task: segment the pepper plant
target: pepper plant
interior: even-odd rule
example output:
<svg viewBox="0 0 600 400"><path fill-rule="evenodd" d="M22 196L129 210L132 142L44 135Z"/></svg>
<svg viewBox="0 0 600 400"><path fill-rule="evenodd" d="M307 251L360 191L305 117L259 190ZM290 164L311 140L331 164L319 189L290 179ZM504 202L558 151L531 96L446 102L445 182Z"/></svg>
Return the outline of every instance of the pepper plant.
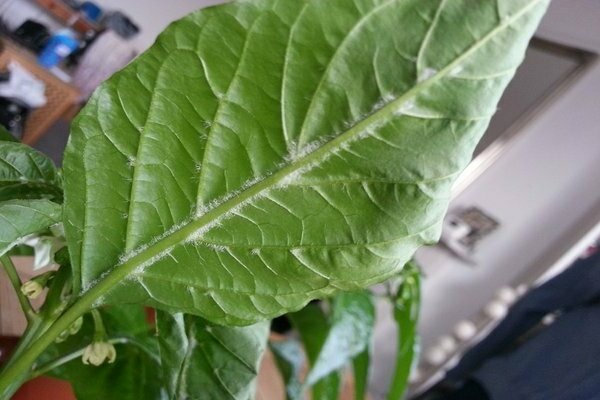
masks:
<svg viewBox="0 0 600 400"><path fill-rule="evenodd" d="M339 371L352 361L358 399L364 395L369 367L369 344L374 317L371 295L363 289L376 283L400 279L403 283L389 293L401 331L397 369L389 399L402 397L412 357L418 281L415 270L404 268L418 246L437 241L453 182L468 162L549 1L543 0L246 0L203 9L171 25L149 50L98 88L73 123L61 173L46 158L20 143L0 142L0 253L29 323L20 343L0 375L0 394L7 399L26 379L48 373L70 379L79 398L152 399L251 399L259 362L267 344L269 320L287 313L305 348L293 339L271 343L286 382L288 398L300 398L311 386L316 399L336 399L340 382ZM8 253L30 235L49 235L49 227L63 226L66 246L55 255L59 270L21 285ZM156 310L155 329L150 333L141 305ZM48 286L44 306L35 310L28 301ZM302 380L299 373L304 355L312 368ZM322 306L307 302L324 298Z"/></svg>

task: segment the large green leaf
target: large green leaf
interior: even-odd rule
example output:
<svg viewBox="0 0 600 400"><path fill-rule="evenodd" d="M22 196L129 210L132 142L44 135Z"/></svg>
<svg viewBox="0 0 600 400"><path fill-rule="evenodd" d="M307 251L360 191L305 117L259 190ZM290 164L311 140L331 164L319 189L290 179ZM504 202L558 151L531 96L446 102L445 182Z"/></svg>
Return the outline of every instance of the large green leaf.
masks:
<svg viewBox="0 0 600 400"><path fill-rule="evenodd" d="M420 306L420 277L418 267L410 262L402 275L402 282L393 305L394 318L398 328L398 339L397 346L396 363L389 392L387 398L389 400L401 400L406 390L409 376L415 361L416 348L417 344L417 336L416 327L418 319Z"/></svg>
<svg viewBox="0 0 600 400"><path fill-rule="evenodd" d="M59 205L47 200L11 200L0 202L0 255L3 255L13 247L18 244L28 235L45 230L49 227L60 222L62 215L62 207Z"/></svg>
<svg viewBox="0 0 600 400"><path fill-rule="evenodd" d="M157 312L157 325L159 337L161 360L167 386L171 399L184 400L224 399L247 400L253 399L256 391L256 379L262 355L265 349L270 325L264 322L246 327L226 327L209 325L202 319L191 315Z"/></svg>
<svg viewBox="0 0 600 400"><path fill-rule="evenodd" d="M474 147L489 122L501 94L522 59L528 41L547 5L547 0L260 0L236 2L202 10L172 25L147 52L99 88L74 123L65 158L65 224L75 276L75 288L84 292L103 281L112 292L103 294L97 303L140 302L163 309L197 314L215 323L247 324L301 308L307 301L341 290L359 289L397 274L420 245L437 241L453 181L468 163Z"/></svg>
<svg viewBox="0 0 600 400"><path fill-rule="evenodd" d="M101 310L102 316L110 339L119 341L115 346L117 354L115 362L111 364L107 363L97 366L83 364L80 351L93 341L94 328L91 317L86 315L82 329L77 335L69 337L65 342L52 344L38 360L38 367L42 368L72 354L76 355L73 359L49 371L49 375L70 381L78 400L116 399L121 400L159 400L166 399L166 391L163 386L162 373L158 356L158 344L147 322L144 310L137 306L119 306Z"/></svg>
<svg viewBox="0 0 600 400"><path fill-rule="evenodd" d="M30 147L21 143L0 141L0 201L15 199L30 199L45 198L57 201L62 201L62 191L60 178L52 161L44 155Z"/></svg>

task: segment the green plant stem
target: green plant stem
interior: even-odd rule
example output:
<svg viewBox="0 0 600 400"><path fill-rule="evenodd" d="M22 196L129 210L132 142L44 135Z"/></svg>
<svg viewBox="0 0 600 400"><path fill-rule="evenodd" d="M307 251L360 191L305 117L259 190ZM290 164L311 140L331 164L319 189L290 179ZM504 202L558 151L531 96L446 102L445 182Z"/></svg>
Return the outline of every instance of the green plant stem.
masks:
<svg viewBox="0 0 600 400"><path fill-rule="evenodd" d="M80 300L74 304L45 331L34 340L30 340L30 345L25 348L20 354L15 353L11 358L11 362L0 376L0 392L4 398L8 398L19 388L13 386L16 382L20 383L24 382L28 375L29 370L39 355L65 330L81 315L88 311L93 303L94 299L86 298L83 296Z"/></svg>
<svg viewBox="0 0 600 400"><path fill-rule="evenodd" d="M6 371L12 369L13 364L20 359L21 355L27 351L32 343L36 340L39 334L51 325L38 317L27 327L14 351L12 352L11 357L5 365L0 370L2 374ZM0 399L5 400L10 398L27 378L26 374L20 374L22 375L17 375L14 381L8 382L8 386L4 388L0 391Z"/></svg>
<svg viewBox="0 0 600 400"><path fill-rule="evenodd" d="M39 355L65 330L79 317L95 308L95 303L113 288L127 278L129 274L138 267L170 247L171 243L163 241L157 243L138 255L115 267L101 280L82 294L66 309L62 315L55 320L47 330L38 330L40 333L39 337L35 337L19 356L13 355L7 366L0 375L0 394L2 399L10 397L18 387L29 375L30 369Z"/></svg>
<svg viewBox="0 0 600 400"><path fill-rule="evenodd" d="M18 275L16 268L13 263L10 257L6 254L2 256L1 255L0 260L3 265L9 279L16 293L19 302L28 323L30 324L37 318L37 314L31 305L28 298L21 292L22 281Z"/></svg>
<svg viewBox="0 0 600 400"><path fill-rule="evenodd" d="M97 342L106 340L106 332L102 318L98 310L96 309L95 309L91 311L91 314L93 318L94 324L94 333L93 340Z"/></svg>
<svg viewBox="0 0 600 400"><path fill-rule="evenodd" d="M16 348L12 351L10 359L4 364L0 370L2 372L10 368L12 364L16 359L20 358L20 356L29 346L33 340L34 340L41 329L41 320L37 320L28 325L25 331L22 335Z"/></svg>

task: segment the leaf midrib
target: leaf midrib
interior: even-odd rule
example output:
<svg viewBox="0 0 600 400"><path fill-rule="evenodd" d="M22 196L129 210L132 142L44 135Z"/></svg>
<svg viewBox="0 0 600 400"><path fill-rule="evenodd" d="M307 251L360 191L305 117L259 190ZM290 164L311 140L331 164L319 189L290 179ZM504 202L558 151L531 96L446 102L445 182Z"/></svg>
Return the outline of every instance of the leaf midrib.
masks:
<svg viewBox="0 0 600 400"><path fill-rule="evenodd" d="M326 159L345 144L361 138L361 135L385 121L420 92L443 78L459 64L488 42L500 32L507 28L544 0L533 0L520 10L504 20L434 75L429 78L418 83L402 95L366 117L344 132L325 143L317 149L293 161L249 187L234 197L222 199L221 203L200 215L193 216L189 221L157 238L124 256L119 263L106 273L118 272L112 277L117 281L127 277L131 271L137 270L141 273L145 267L153 264L167 255L169 251L178 245L188 241L200 232L204 233L216 225L229 213L272 188L277 187L286 178L310 166L316 161L322 161ZM91 289L95 285L90 285L86 291Z"/></svg>
<svg viewBox="0 0 600 400"><path fill-rule="evenodd" d="M353 37L368 21L371 17L398 0L387 0L381 4L377 5L361 17L359 21L356 22L337 47L325 68L325 69L311 97L309 105L304 116L304 117L297 140L298 146L301 149L305 144L306 126L310 116L314 110L317 94L320 93L323 86L328 76L334 62L337 58L338 54L342 51Z"/></svg>

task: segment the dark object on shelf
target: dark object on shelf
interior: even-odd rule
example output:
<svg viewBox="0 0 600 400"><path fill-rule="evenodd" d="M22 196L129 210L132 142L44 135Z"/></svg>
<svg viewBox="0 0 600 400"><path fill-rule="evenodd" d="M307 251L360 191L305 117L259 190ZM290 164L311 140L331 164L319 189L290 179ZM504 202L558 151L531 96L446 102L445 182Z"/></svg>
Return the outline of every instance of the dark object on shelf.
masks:
<svg viewBox="0 0 600 400"><path fill-rule="evenodd" d="M103 21L105 27L114 31L120 36L125 39L131 38L137 34L140 30L138 26L128 17L124 14L120 12L116 11L117 12L112 12L106 15Z"/></svg>
<svg viewBox="0 0 600 400"><path fill-rule="evenodd" d="M46 26L34 20L26 20L12 35L16 41L37 54L44 48L50 37L50 34Z"/></svg>
<svg viewBox="0 0 600 400"><path fill-rule="evenodd" d="M19 139L22 137L26 118L29 112L29 108L17 101L0 97L0 125L4 126L15 138Z"/></svg>
<svg viewBox="0 0 600 400"><path fill-rule="evenodd" d="M54 34L38 57L38 63L46 68L51 68L57 65L73 52L79 48L79 42L71 31L67 29L63 29Z"/></svg>
<svg viewBox="0 0 600 400"><path fill-rule="evenodd" d="M80 63L81 58L83 57L89 48L102 33L99 34L89 35L80 40L79 48L69 55L65 60L65 66L69 69L73 69L77 67Z"/></svg>
<svg viewBox="0 0 600 400"><path fill-rule="evenodd" d="M80 6L81 6L81 2L77 0L62 0L66 5L70 7L74 10L79 10Z"/></svg>
<svg viewBox="0 0 600 400"><path fill-rule="evenodd" d="M16 346L18 342L19 338L11 336L0 336L0 366L2 366L8 359L10 355Z"/></svg>
<svg viewBox="0 0 600 400"><path fill-rule="evenodd" d="M102 16L102 9L96 4L90 1L84 1L79 8L79 9L89 21L98 22Z"/></svg>

